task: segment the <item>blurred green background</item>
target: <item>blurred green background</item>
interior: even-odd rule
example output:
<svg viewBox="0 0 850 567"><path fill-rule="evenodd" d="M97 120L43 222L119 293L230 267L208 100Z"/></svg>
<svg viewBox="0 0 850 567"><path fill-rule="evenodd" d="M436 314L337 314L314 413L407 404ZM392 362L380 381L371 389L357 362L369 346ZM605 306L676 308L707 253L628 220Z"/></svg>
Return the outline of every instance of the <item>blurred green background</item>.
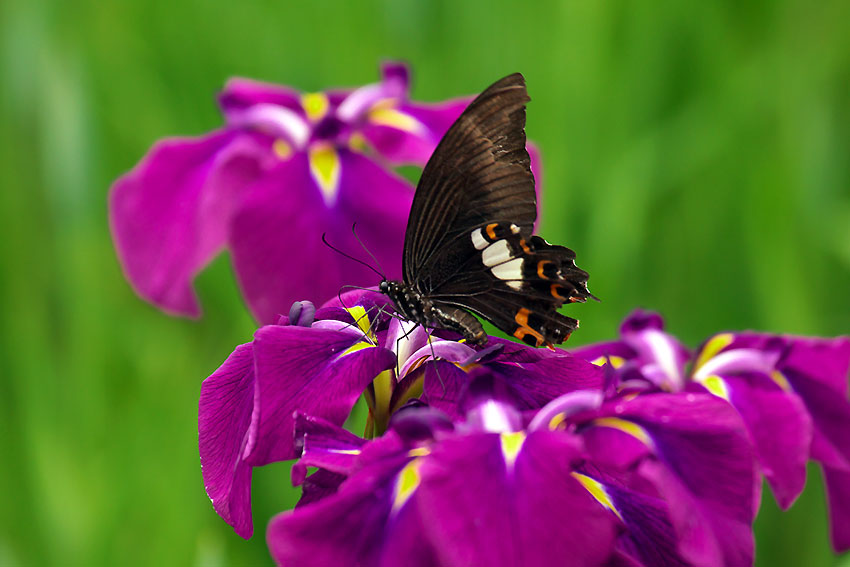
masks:
<svg viewBox="0 0 850 567"><path fill-rule="evenodd" d="M105 206L108 186L162 136L201 133L220 125L213 95L229 76L240 75L293 85L306 90L374 82L381 58L404 58L414 66L414 97L428 101L477 92L496 79L517 69L525 74L532 97L527 131L542 149L544 160L543 236L574 248L601 302L569 309L583 320L572 345L612 337L622 316L637 305L662 311L672 331L693 345L715 330L748 329L829 336L850 332L850 7L847 1L664 2L620 1L508 3L487 1L235 2L200 0L125 2L3 0L0 4L0 460L0 565L269 565L263 534L267 519L293 502L285 463L255 471L255 538L243 542L215 515L203 489L197 452L196 407L201 380L255 329L240 301L226 256L220 257L198 280L206 315L200 322L170 318L136 298L121 276L109 239ZM830 552L820 475L813 468L806 492L790 513L780 513L766 493L757 527L758 565L850 565Z"/></svg>

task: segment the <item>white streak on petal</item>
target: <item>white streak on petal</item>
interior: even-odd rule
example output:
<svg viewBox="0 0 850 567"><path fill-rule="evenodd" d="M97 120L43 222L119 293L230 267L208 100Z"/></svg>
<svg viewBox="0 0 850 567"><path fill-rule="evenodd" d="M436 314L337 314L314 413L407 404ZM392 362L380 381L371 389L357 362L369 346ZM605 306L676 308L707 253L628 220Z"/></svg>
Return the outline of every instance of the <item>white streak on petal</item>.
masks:
<svg viewBox="0 0 850 567"><path fill-rule="evenodd" d="M678 366L675 347L670 338L662 332L654 330L645 331L645 338L652 353L658 365L670 380L672 384L678 387L682 382L681 372Z"/></svg>
<svg viewBox="0 0 850 567"><path fill-rule="evenodd" d="M488 432L498 433L507 432L512 432L513 429L510 418L503 409L503 406L493 400L487 400L480 408L482 424L484 430Z"/></svg>
<svg viewBox="0 0 850 567"><path fill-rule="evenodd" d="M308 141L310 134L310 127L307 123L299 114L288 108L272 104L263 103L254 105L229 120L230 126L254 128L279 138L284 138L297 148L303 147Z"/></svg>
<svg viewBox="0 0 850 567"><path fill-rule="evenodd" d="M336 110L336 114L338 118L346 122L353 122L369 109L377 102L384 97L384 87L380 84L372 84L361 87L355 90L345 98Z"/></svg>

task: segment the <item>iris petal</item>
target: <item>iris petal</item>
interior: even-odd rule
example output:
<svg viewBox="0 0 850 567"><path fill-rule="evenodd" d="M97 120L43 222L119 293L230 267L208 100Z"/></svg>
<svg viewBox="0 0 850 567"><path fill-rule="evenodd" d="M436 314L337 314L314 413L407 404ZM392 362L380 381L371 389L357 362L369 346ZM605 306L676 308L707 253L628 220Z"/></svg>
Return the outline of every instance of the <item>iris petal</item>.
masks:
<svg viewBox="0 0 850 567"><path fill-rule="evenodd" d="M218 514L242 537L249 538L253 532L250 495L251 479L251 467L243 461L252 414L254 396L253 349L250 343L238 347L218 370L203 382L200 396L198 426L200 458L205 488Z"/></svg>
<svg viewBox="0 0 850 567"><path fill-rule="evenodd" d="M169 139L159 142L133 170L116 181L111 190L109 207L112 235L125 275L139 295L167 311L184 315L197 316L201 313L192 286L193 277L225 246L229 222L234 212L234 204L246 186L261 173L257 159L267 151L250 136L219 131L200 138Z"/></svg>

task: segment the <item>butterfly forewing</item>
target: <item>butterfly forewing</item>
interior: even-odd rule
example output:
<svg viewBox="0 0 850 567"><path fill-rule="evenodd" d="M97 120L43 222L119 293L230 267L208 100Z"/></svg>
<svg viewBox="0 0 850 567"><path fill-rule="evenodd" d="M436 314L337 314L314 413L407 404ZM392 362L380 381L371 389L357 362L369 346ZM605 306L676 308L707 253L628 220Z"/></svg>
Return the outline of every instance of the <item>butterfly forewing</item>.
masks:
<svg viewBox="0 0 850 567"><path fill-rule="evenodd" d="M586 287L587 273L574 266L575 254L566 247L552 245L532 233L537 211L535 189L525 137L525 103L529 100L522 75L515 74L498 81L476 98L444 136L425 168L416 191L406 233L403 261L405 284L393 292L397 305L423 323L459 330L471 340L479 341L484 334L479 324L456 308L466 310L486 319L504 331L535 347L562 343L577 326L577 321L556 312L564 302L584 301L590 295Z"/></svg>
<svg viewBox="0 0 850 567"><path fill-rule="evenodd" d="M525 122L525 103L529 100L522 75L517 73L498 81L478 96L467 108L442 139L423 171L414 199L406 233L403 260L405 280L412 285L423 274L429 274L429 263L437 256L445 256L447 251L473 227L501 221L514 223L526 234L531 235L537 212L533 176L530 169L530 159L526 149ZM447 258L436 258L444 263Z"/></svg>

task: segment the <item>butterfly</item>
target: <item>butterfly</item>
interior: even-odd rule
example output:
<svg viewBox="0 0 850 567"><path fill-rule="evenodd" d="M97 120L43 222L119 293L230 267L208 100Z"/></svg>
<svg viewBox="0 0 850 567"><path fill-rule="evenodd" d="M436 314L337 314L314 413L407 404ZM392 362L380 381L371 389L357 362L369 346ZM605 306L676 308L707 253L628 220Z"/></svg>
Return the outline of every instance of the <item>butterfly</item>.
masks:
<svg viewBox="0 0 850 567"><path fill-rule="evenodd" d="M406 319L428 327L456 331L473 344L484 345L488 338L476 315L527 344L537 347L563 343L578 326L578 321L556 312L565 302L583 302L592 295L587 288L588 274L574 265L575 253L566 247L553 245L532 234L537 214L535 187L525 136L525 104L530 100L522 74L515 73L494 83L471 102L441 140L424 169L415 193L405 235L403 254L403 281L383 280L378 288L394 302L397 312Z"/></svg>

